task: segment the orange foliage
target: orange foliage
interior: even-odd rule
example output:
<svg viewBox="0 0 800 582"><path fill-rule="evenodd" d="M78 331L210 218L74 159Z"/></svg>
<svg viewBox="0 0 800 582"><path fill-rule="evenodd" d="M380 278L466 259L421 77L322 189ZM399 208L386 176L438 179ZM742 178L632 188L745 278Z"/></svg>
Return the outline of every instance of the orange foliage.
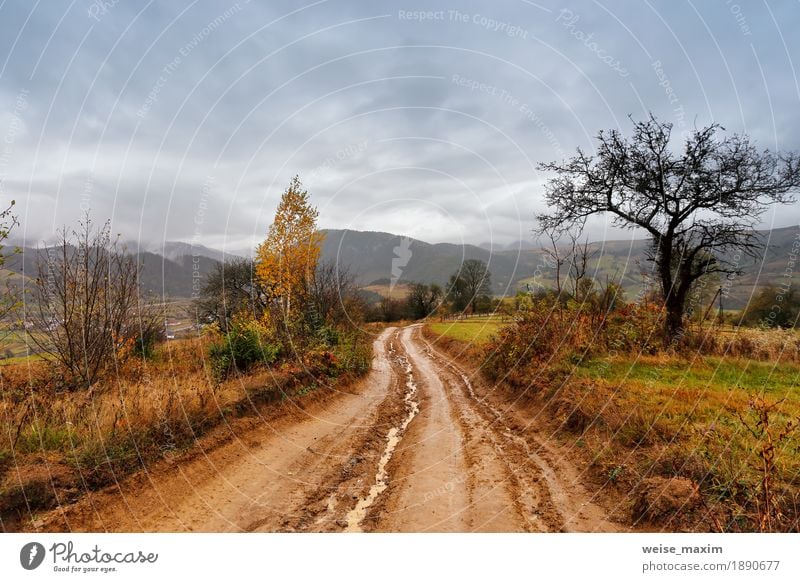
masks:
<svg viewBox="0 0 800 582"><path fill-rule="evenodd" d="M273 299L278 301L283 311L288 314L291 308L292 299L301 296L306 283L314 273L320 254L324 235L317 230L318 210L310 204L308 193L303 188L299 178L295 176L284 193L278 206L273 224L271 225L266 239L257 249L256 274L266 289L270 290Z"/></svg>

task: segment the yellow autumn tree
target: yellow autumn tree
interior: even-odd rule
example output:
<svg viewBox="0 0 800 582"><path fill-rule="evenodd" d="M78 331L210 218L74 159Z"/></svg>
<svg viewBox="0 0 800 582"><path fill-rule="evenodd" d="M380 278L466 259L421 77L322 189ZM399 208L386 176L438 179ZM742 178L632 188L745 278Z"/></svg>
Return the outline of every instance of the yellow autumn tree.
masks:
<svg viewBox="0 0 800 582"><path fill-rule="evenodd" d="M308 281L313 277L319 258L324 235L317 230L318 209L310 204L309 195L303 188L299 177L295 176L283 194L266 239L257 249L256 275L265 289L269 291L272 300L279 304L285 318L290 315L293 303L301 300Z"/></svg>

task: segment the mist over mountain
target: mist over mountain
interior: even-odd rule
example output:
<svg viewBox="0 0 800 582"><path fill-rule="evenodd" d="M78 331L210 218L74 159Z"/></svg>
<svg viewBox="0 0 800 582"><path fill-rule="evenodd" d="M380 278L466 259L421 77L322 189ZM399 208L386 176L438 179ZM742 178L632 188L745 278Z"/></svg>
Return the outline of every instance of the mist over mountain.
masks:
<svg viewBox="0 0 800 582"><path fill-rule="evenodd" d="M142 288L147 292L165 298L189 298L200 288L211 270L221 262L217 257L221 257L223 253L214 249L195 247L192 253L191 245L187 245L190 254L173 254L171 258L158 253L142 250L136 253L142 268L140 278ZM4 249L5 261L4 270L18 275L27 280L27 285L32 285L37 275L37 258L43 256L43 248L21 247L18 253L9 248ZM167 243L171 249L184 248L185 243ZM229 260L231 255L225 255Z"/></svg>

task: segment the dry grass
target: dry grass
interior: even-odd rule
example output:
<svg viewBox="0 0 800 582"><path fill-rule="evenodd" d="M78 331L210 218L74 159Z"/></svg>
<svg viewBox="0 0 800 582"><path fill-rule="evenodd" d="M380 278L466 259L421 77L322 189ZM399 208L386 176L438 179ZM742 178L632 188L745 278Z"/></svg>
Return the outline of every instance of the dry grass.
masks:
<svg viewBox="0 0 800 582"><path fill-rule="evenodd" d="M541 401L551 413L562 435L589 460L597 486L630 494L648 477L687 477L699 486L707 505L693 515L675 516L674 520L660 525L663 529L720 529L724 531L748 531L756 529L759 515L758 499L763 464L758 454L764 441L750 433L742 420L756 424L751 404L758 396L777 404L771 421L780 428L800 417L800 392L795 388L800 369L796 364L773 365L744 359L701 358L689 360L674 355L636 359L615 358L609 361L601 359L579 364L562 385L540 395ZM796 504L800 490L800 451L797 440L789 439L776 448L775 480L781 516L776 528L785 531L798 531L798 514Z"/></svg>
<svg viewBox="0 0 800 582"><path fill-rule="evenodd" d="M156 460L167 458L191 449L199 437L211 428L236 417L255 413L261 405L303 396L321 387L348 382L348 373L335 378L312 362L287 362L275 368L258 367L246 375L237 375L221 383L214 382L205 358L208 339L170 341L161 347L153 361L131 361L113 377L87 391L55 392L51 386L57 385L45 361L32 361L0 368L0 525L7 530L10 523L34 511L70 499L84 490L102 487Z"/></svg>
<svg viewBox="0 0 800 582"><path fill-rule="evenodd" d="M702 328L691 328L685 339L685 351L699 353L706 355L711 354L775 362L800 362L800 331L793 329L767 329L724 326L706 326Z"/></svg>

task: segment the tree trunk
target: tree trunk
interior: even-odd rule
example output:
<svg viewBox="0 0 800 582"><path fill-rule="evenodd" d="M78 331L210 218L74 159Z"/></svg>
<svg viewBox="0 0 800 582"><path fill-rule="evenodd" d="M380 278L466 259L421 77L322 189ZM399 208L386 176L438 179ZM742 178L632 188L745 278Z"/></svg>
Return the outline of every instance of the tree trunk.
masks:
<svg viewBox="0 0 800 582"><path fill-rule="evenodd" d="M666 315L665 320L665 326L664 345L668 348L672 346L679 340L683 334L683 321L684 301L673 291L668 297L665 302Z"/></svg>
<svg viewBox="0 0 800 582"><path fill-rule="evenodd" d="M683 334L683 318L686 294L683 284L678 282L673 272L672 257L672 240L671 236L666 236L655 242L658 250L657 266L661 283L665 309L664 336L664 345L667 349L675 344Z"/></svg>

